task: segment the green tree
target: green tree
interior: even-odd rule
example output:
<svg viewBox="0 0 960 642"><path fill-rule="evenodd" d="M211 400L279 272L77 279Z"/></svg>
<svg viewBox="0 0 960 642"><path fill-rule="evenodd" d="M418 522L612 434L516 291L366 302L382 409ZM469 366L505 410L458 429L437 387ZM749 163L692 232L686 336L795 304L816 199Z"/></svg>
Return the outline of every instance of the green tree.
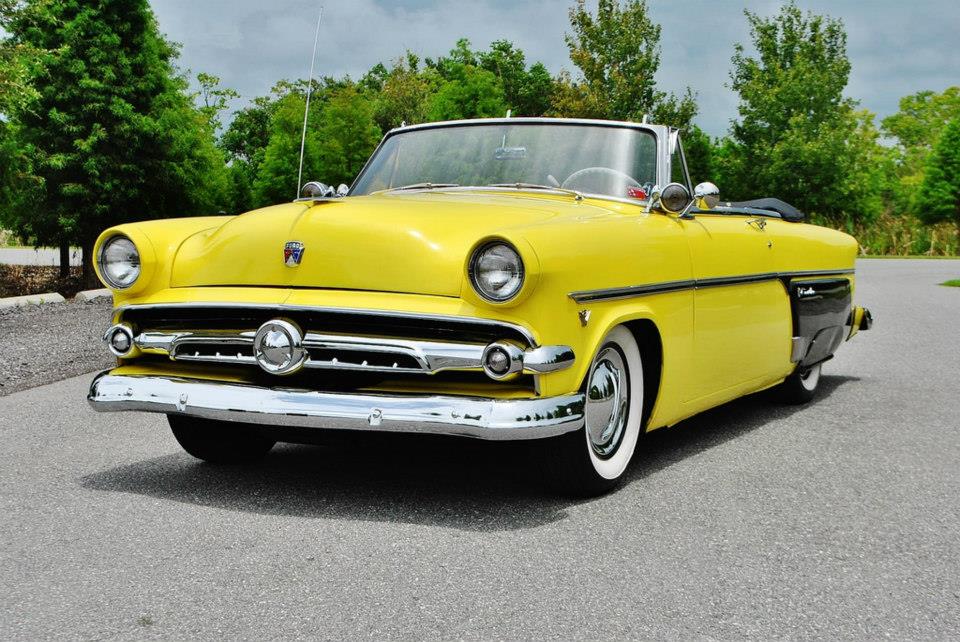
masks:
<svg viewBox="0 0 960 642"><path fill-rule="evenodd" d="M423 122L426 118L426 113L429 100L435 88L429 74L422 72L419 68L420 62L418 57L408 51L405 57L397 60L389 71L382 65L376 65L360 84L374 95L374 121L383 132L399 126L403 123L412 124Z"/></svg>
<svg viewBox="0 0 960 642"><path fill-rule="evenodd" d="M35 180L31 206L14 213L12 224L19 235L39 244L79 243L84 249L85 282L93 283L90 254L96 236L108 226L136 219L207 213L218 210L227 188L222 158L214 145L210 124L188 99L185 80L177 75L173 65L177 50L159 35L156 22L146 0L100 0L94 3L77 0L51 0L38 3L38 15L32 20L14 20L7 28L14 41L44 52L34 67L31 81L39 97L13 115L18 124L18 145L28 151Z"/></svg>
<svg viewBox="0 0 960 642"><path fill-rule="evenodd" d="M322 143L319 150L320 170L319 178L325 182L335 186L341 183L350 184L359 172L382 137L381 129L374 123L374 103L354 87L347 87L334 93L326 103L320 116L319 136Z"/></svg>
<svg viewBox="0 0 960 642"><path fill-rule="evenodd" d="M426 105L426 118L430 121L449 120L504 116L508 108L500 79L493 73L480 67L477 54L470 49L469 40L461 39L447 57L441 58L436 61L427 60L427 65L439 75L441 83Z"/></svg>
<svg viewBox="0 0 960 642"><path fill-rule="evenodd" d="M859 192L851 194L849 186L868 183L871 179L858 173L869 169L867 160L873 150L863 144L868 135L862 115L855 111L856 103L842 95L851 69L846 50L846 35L841 21L810 13L804 14L792 3L782 7L778 15L767 19L745 10L756 55L749 55L742 44L736 45L731 74L732 88L740 94L739 120L732 125L732 139L720 154L728 198L777 196L835 223L870 219L880 213L876 201Z"/></svg>
<svg viewBox="0 0 960 642"><path fill-rule="evenodd" d="M322 92L319 100L312 102L304 148L303 180L319 180L335 186L341 182L350 183L359 171L380 139L381 132L373 121L374 106L369 97L353 84L341 83L328 91ZM253 202L257 206L289 201L294 198L299 166L299 154L306 97L298 92L291 92L280 98L274 110L269 131L269 140L253 183Z"/></svg>
<svg viewBox="0 0 960 642"><path fill-rule="evenodd" d="M0 38L0 116L8 117L15 108L21 106L37 95L30 82L30 62L36 59L40 52L26 43L15 38ZM36 7L31 6L20 0L0 0L0 34L9 33L15 24L25 25L36 18Z"/></svg>
<svg viewBox="0 0 960 642"><path fill-rule="evenodd" d="M29 157L18 141L18 124L10 119L17 112L24 109L38 95L30 82L31 62L36 63L41 52L26 44L11 37L0 37L0 226L14 227L14 213L23 207L27 187L36 183L30 179ZM36 9L19 0L0 0L0 34L8 33L14 23L25 24L35 16Z"/></svg>
<svg viewBox="0 0 960 642"><path fill-rule="evenodd" d="M913 197L922 183L928 158L947 123L954 118L960 117L960 87L953 86L940 93L924 91L901 98L898 112L882 120L883 134L895 140L896 172L900 185L895 194L894 204L899 211L918 213Z"/></svg>
<svg viewBox="0 0 960 642"><path fill-rule="evenodd" d="M682 141L690 177L694 185L706 181L716 181L714 162L714 144L710 137L697 126L693 125L687 130L683 132Z"/></svg>
<svg viewBox="0 0 960 642"><path fill-rule="evenodd" d="M194 100L200 102L199 110L208 120L213 130L218 131L223 126L219 115L228 108L230 100L239 98L241 94L230 88L221 87L221 78L213 75L201 72L195 77L200 90L193 95Z"/></svg>
<svg viewBox="0 0 960 642"><path fill-rule="evenodd" d="M301 138L305 105L305 97L299 93L291 92L279 99L273 109L269 130L269 140L264 150L262 160L257 168L252 188L252 202L255 207L290 201L298 194L299 188L297 184ZM312 105L304 147L304 163L303 174L307 180L321 180L320 149L317 112Z"/></svg>
<svg viewBox="0 0 960 642"><path fill-rule="evenodd" d="M930 224L945 222L953 222L956 226L958 246L960 246L960 117L955 117L947 124L927 161L923 180L917 197L918 215L923 222Z"/></svg>
<svg viewBox="0 0 960 642"><path fill-rule="evenodd" d="M252 104L238 111L221 137L220 146L227 155L229 165L228 170L230 187L229 192L228 211L235 213L249 211L257 205L254 199L254 182L260 170L270 138L271 122L277 103L269 97L258 97L253 100Z"/></svg>
<svg viewBox="0 0 960 642"><path fill-rule="evenodd" d="M569 13L573 33L565 36L571 60L581 71L582 79L574 82L568 75L561 75L557 81L557 98L553 112L563 115L640 121L647 114L653 115L660 123L686 129L696 112L696 103L690 90L680 97L658 91L655 78L660 62L660 46L661 28L650 19L646 0L627 0L621 5L620 0L599 0L596 15L587 10L585 0L578 0Z"/></svg>
<svg viewBox="0 0 960 642"><path fill-rule="evenodd" d="M543 116L550 108L553 89L553 79L544 65L538 62L528 68L524 52L505 40L498 40L491 44L489 51L478 53L476 59L479 67L493 73L500 81L506 103L516 116Z"/></svg>

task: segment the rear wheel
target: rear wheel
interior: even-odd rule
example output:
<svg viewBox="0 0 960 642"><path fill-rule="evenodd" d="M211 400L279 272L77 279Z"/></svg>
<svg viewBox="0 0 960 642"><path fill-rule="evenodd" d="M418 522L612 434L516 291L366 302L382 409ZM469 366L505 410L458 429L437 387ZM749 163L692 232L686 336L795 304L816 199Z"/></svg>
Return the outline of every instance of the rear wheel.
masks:
<svg viewBox="0 0 960 642"><path fill-rule="evenodd" d="M186 452L199 459L215 464L234 464L249 463L262 459L276 442L259 434L254 427L244 424L211 420L182 415L166 415L175 438Z"/></svg>
<svg viewBox="0 0 960 642"><path fill-rule="evenodd" d="M585 425L580 430L546 440L542 457L544 472L549 485L562 493L579 496L594 496L610 491L620 483L635 450L641 429L644 387L642 362L638 345L631 332L621 326L611 331L605 338L592 363L586 379Z"/></svg>
<svg viewBox="0 0 960 642"><path fill-rule="evenodd" d="M776 389L779 400L783 403L798 405L811 401L815 396L819 384L822 367L822 362L808 367L799 367L781 384Z"/></svg>

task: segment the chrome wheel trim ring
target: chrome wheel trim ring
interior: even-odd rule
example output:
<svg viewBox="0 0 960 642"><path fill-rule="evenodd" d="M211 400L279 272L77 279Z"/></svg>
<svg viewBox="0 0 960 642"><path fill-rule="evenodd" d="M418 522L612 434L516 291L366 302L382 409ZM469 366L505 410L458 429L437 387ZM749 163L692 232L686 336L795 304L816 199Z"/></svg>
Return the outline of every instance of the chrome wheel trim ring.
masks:
<svg viewBox="0 0 960 642"><path fill-rule="evenodd" d="M609 345L602 349L595 359L588 381L585 410L585 426L588 443L595 456L601 459L608 459L616 453L622 442L629 416L629 376L623 355L616 347Z"/></svg>
<svg viewBox="0 0 960 642"><path fill-rule="evenodd" d="M805 370L800 372L799 379L802 387L809 391L815 390L819 382L822 368L822 364L819 363Z"/></svg>

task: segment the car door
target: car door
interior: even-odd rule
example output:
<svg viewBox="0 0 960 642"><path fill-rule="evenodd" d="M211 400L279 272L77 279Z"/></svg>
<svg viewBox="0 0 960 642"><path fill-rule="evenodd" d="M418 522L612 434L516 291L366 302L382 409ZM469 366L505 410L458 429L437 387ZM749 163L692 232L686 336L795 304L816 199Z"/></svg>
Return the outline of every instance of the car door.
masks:
<svg viewBox="0 0 960 642"><path fill-rule="evenodd" d="M683 221L689 244L696 288L694 298L695 321L694 330L694 379L691 392L698 398L717 397L717 401L738 396L746 388L755 387L778 374L788 356L791 319L787 297L775 269L773 240L768 236L764 218L750 215L699 213L691 220Z"/></svg>
<svg viewBox="0 0 960 642"><path fill-rule="evenodd" d="M774 239L767 233L767 217L733 211L695 212L693 218L679 219L688 241L695 284L694 303L694 337L692 379L689 383L687 399L719 403L781 376L784 363L789 363L791 320L789 301L776 269ZM691 188L681 143L678 138L672 152L672 179Z"/></svg>

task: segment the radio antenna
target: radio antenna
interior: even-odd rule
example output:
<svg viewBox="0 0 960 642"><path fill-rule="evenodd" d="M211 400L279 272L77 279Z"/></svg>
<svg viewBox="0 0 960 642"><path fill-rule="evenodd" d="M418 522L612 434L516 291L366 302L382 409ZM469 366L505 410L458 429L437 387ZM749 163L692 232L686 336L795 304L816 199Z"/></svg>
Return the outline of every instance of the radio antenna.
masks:
<svg viewBox="0 0 960 642"><path fill-rule="evenodd" d="M315 39L311 59L304 117L300 150L298 177L295 198L299 198L302 185L302 179L306 136L313 83L314 69L320 30L323 13L323 8L321 5L316 27Z"/></svg>

